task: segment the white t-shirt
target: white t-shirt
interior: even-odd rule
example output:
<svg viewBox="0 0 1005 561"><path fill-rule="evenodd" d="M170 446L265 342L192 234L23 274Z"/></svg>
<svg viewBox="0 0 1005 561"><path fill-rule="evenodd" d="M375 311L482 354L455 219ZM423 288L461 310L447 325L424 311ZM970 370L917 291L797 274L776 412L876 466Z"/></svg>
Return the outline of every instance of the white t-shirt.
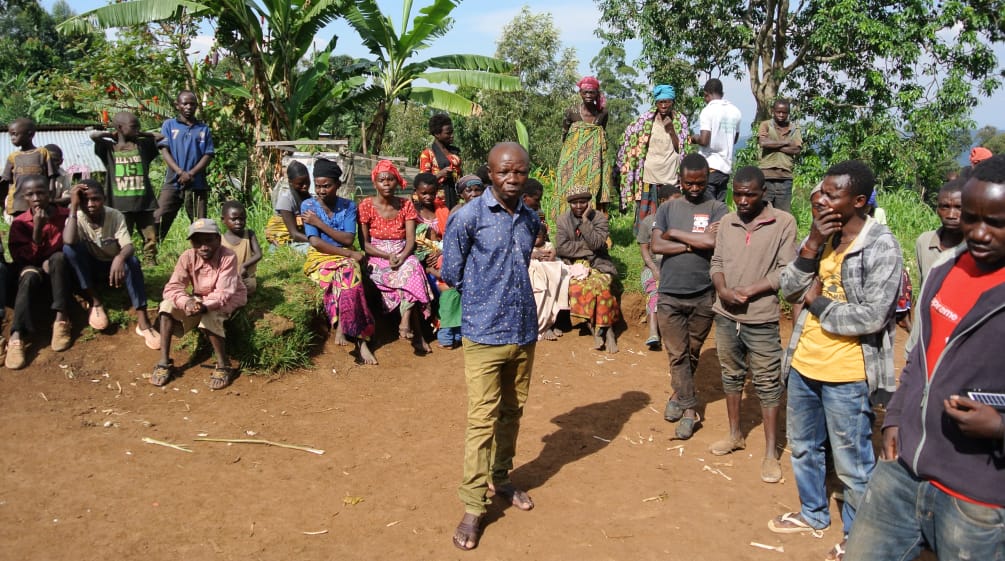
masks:
<svg viewBox="0 0 1005 561"><path fill-rule="evenodd" d="M112 261L122 248L133 243L129 233L122 213L114 208L104 206L104 219L100 228L94 228L82 209L77 211L77 233L80 239L85 243L88 250L94 257L101 261Z"/></svg>
<svg viewBox="0 0 1005 561"><path fill-rule="evenodd" d="M741 111L726 99L712 99L700 113L699 119L700 131L710 130L710 138L708 146L700 146L699 151L707 160L710 168L730 175L732 167L734 143L741 119Z"/></svg>

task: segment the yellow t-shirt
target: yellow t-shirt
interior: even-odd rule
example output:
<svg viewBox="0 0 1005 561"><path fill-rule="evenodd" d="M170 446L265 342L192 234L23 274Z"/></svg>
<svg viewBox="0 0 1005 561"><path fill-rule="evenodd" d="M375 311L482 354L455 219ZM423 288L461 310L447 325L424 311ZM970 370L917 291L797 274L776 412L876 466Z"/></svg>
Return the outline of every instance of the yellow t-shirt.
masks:
<svg viewBox="0 0 1005 561"><path fill-rule="evenodd" d="M806 378L824 382L853 382L865 380L865 363L859 336L843 336L830 333L822 328L816 315L808 314L807 318L790 365ZM846 296L841 280L841 267L847 251L836 253L828 243L819 263L819 274L823 284L822 295L834 301L847 302Z"/></svg>

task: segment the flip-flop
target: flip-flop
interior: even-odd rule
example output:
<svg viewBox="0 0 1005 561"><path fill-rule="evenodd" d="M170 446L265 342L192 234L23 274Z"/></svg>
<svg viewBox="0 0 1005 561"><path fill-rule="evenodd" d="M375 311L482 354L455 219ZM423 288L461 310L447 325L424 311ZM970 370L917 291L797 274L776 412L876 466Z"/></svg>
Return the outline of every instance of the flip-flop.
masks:
<svg viewBox="0 0 1005 561"><path fill-rule="evenodd" d="M835 545L830 551L825 558L825 561L843 561L845 553L845 549L847 537L840 542Z"/></svg>
<svg viewBox="0 0 1005 561"><path fill-rule="evenodd" d="M772 532L784 534L797 533L814 533L821 532L827 528L816 529L809 525L803 518L800 513L794 512L787 512L769 521L768 526Z"/></svg>
<svg viewBox="0 0 1005 561"><path fill-rule="evenodd" d="M465 513L452 538L453 545L459 549L466 551L472 550L476 548L480 537L482 517L469 513Z"/></svg>
<svg viewBox="0 0 1005 561"><path fill-rule="evenodd" d="M520 510L527 511L532 510L535 506L533 501L529 495L525 491L518 489L510 483L504 486L495 488L495 494L503 499L508 501L516 508Z"/></svg>

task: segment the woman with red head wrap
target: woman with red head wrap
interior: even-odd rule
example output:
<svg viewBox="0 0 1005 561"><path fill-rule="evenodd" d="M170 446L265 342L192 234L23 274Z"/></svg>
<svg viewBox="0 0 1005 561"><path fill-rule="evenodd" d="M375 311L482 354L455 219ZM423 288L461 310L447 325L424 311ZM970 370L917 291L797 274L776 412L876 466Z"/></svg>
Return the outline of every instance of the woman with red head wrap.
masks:
<svg viewBox="0 0 1005 561"><path fill-rule="evenodd" d="M610 185L611 169L608 156L605 129L608 119L606 100L600 90L599 80L592 76L586 76L577 83L581 101L566 111L563 123L563 145L558 165L555 192L549 218L554 225L558 216L568 208L565 194L571 186L587 186L593 196L594 205L604 210L610 200L608 189Z"/></svg>
<svg viewBox="0 0 1005 561"><path fill-rule="evenodd" d="M415 256L417 212L411 200L395 196L397 189L407 184L396 167L388 160L380 160L371 175L376 194L361 201L359 208L360 233L364 250L368 257L368 266L372 280L381 293L384 312L400 311L399 336L404 339L411 339L417 351L429 352L430 348L422 336L419 316L415 314L415 307L419 308L424 317L428 317L430 313L429 306L433 295L428 283L423 265Z"/></svg>

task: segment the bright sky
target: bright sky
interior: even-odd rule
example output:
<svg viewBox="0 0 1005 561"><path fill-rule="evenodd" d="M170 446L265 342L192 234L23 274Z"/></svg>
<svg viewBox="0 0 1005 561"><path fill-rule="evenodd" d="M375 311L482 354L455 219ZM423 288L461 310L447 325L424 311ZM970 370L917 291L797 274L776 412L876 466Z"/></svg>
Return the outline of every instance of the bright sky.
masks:
<svg viewBox="0 0 1005 561"><path fill-rule="evenodd" d="M452 13L455 24L449 35L436 42L422 57L454 53L493 55L502 27L516 16L524 4L529 5L534 13L552 13L555 26L560 30L562 45L576 49L581 74L589 74L589 61L599 52L602 43L594 34L599 18L599 11L594 2L587 0L537 0L521 3L491 2L487 0L468 0L462 2ZM337 21L323 31L318 42L319 47L325 45L332 33L339 37L337 53L359 57L370 56L355 38L355 34L344 21ZM1005 130L1005 87L990 98L983 100L974 112L974 120L981 126L989 123ZM742 81L723 78L726 97L739 107L748 122L755 112L755 103L746 78ZM403 0L378 0L378 5L400 26ZM105 5L105 0L73 0L69 3L80 13ZM196 49L209 50L211 37L202 37L192 46ZM413 14L427 4L427 0L413 0ZM996 51L999 61L1005 61L1005 45L998 45ZM638 44L628 46L629 63L638 52ZM43 0L42 4L49 10L55 0Z"/></svg>

